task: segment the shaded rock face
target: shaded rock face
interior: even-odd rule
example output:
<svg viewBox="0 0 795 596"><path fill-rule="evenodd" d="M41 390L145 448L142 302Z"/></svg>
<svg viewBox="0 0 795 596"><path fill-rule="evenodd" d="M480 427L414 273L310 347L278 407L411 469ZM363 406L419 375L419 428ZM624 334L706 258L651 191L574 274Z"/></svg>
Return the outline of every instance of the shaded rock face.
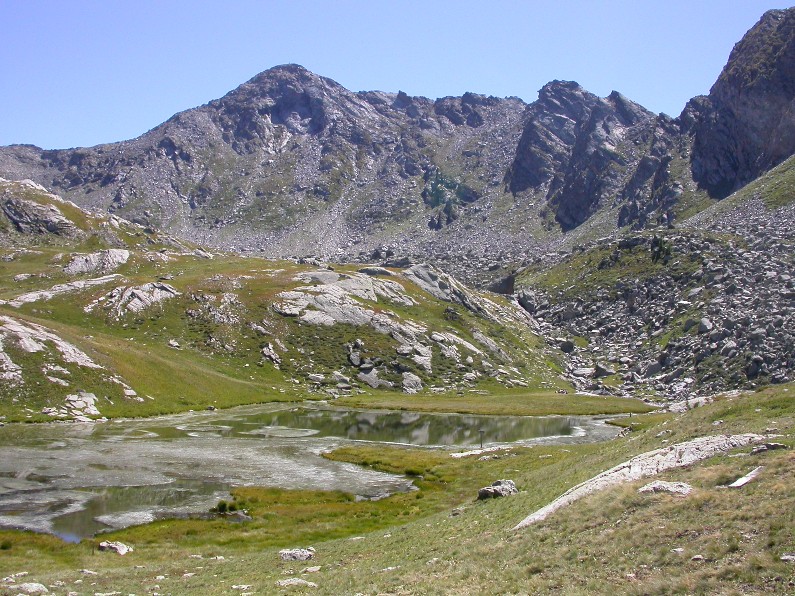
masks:
<svg viewBox="0 0 795 596"><path fill-rule="evenodd" d="M81 232L74 223L63 215L56 205L45 205L16 196L6 187L0 200L0 209L20 233L27 234L53 234L68 237L77 237Z"/></svg>
<svg viewBox="0 0 795 596"><path fill-rule="evenodd" d="M691 121L693 138L692 177L714 197L723 198L795 153L795 9L768 11L734 48L723 71L707 97L696 98L689 103L682 116L683 121Z"/></svg>
<svg viewBox="0 0 795 596"><path fill-rule="evenodd" d="M528 107L526 123L512 164L506 176L506 184L513 194L529 191L543 194L563 230L570 230L582 224L600 208L618 201L626 205L618 225L623 226L646 218L641 216L641 211L651 211L648 203L660 202L660 195L676 196L667 169L679 130L676 123L665 115L657 116L617 92L603 99L588 92L574 82L554 81L541 88L538 101ZM644 203L645 209L638 208L638 202Z"/></svg>

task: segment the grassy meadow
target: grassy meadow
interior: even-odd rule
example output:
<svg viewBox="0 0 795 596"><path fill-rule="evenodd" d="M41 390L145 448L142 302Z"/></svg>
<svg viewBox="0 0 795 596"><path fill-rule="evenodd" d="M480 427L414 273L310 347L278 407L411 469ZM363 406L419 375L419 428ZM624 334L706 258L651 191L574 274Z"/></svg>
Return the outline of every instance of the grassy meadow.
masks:
<svg viewBox="0 0 795 596"><path fill-rule="evenodd" d="M25 581L40 581L57 593L147 593L180 594L281 593L275 582L296 576L317 584L317 588L290 588L294 593L339 594L473 594L481 593L652 594L753 594L794 592L795 567L780 557L795 550L795 454L788 448L749 456L749 447L660 475L659 479L688 482L696 489L687 497L637 494L642 480L591 495L522 531L510 530L516 523L574 485L641 452L711 434L770 433L791 449L795 427L794 385L786 385L718 399L714 403L679 414L643 413L621 421L633 431L623 438L599 444L514 448L507 452L456 459L438 450L365 445L333 451L328 457L414 477L417 490L377 501L358 502L348 494L249 488L233 491L234 502L253 518L241 523L222 516L209 519L172 520L132 528L76 544L65 544L52 537L18 532L0 532L0 571L5 575L26 571ZM477 489L499 478L513 478L521 494L491 501L476 501ZM278 548L311 546L317 550L314 560L305 563L280 561ZM124 557L95 550L100 538L120 540L137 549ZM741 489L723 487L758 466L764 466L759 478Z"/></svg>

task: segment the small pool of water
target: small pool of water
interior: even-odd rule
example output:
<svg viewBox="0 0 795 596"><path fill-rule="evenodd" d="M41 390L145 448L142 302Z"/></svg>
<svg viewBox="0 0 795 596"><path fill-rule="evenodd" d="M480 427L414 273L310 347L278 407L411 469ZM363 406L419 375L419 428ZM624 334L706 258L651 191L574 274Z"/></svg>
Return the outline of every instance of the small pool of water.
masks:
<svg viewBox="0 0 795 596"><path fill-rule="evenodd" d="M564 443L602 440L614 437L618 429L606 425L603 420L586 417L516 417L354 410L310 403L249 406L218 412L197 412L145 420L124 420L87 424L10 425L0 428L0 526L52 533L73 542L97 533L160 519L207 511L234 486L267 486L294 489L342 490L368 499L413 489L409 479L322 458L321 453L355 441L367 441L466 449L503 443Z"/></svg>

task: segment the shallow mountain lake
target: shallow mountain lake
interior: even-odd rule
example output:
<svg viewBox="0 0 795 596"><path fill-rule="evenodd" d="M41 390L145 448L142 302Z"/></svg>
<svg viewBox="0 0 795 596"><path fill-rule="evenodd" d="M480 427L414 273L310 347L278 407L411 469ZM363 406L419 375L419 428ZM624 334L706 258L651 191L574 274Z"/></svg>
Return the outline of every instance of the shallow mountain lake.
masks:
<svg viewBox="0 0 795 596"><path fill-rule="evenodd" d="M293 489L341 490L365 498L376 498L411 489L411 479L324 459L321 453L358 440L463 450L504 443L567 443L606 440L619 432L599 418L555 416L545 417L484 416L339 409L316 403L249 406L214 412L197 412L140 420L118 420L94 423L13 424L0 428L0 527L26 529L54 534L73 542L100 532L159 519L206 512L234 486L266 486Z"/></svg>

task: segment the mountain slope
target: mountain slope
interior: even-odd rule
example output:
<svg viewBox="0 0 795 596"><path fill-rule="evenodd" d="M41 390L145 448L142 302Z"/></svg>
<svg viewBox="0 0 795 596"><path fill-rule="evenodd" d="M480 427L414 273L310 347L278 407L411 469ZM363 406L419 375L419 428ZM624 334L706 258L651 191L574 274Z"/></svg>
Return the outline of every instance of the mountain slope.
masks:
<svg viewBox="0 0 795 596"><path fill-rule="evenodd" d="M530 256L594 239L624 227L640 228L669 225L702 209L776 165L795 151L793 61L795 9L767 12L735 48L709 96L693 99L677 119L653 114L616 92L600 99L573 82L554 81L544 86L533 104L472 94L434 100L398 93L352 92L297 65L283 65L263 72L220 99L179 114L135 140L89 148L47 151L30 146L0 147L0 176L32 179L86 207L114 213L147 226L160 228L195 242L278 257L315 254L332 261L394 260L431 261L474 283L485 284L509 273Z"/></svg>
<svg viewBox="0 0 795 596"><path fill-rule="evenodd" d="M327 399L350 394L498 391L517 386L549 391L569 385L549 365L556 357L532 331L532 320L512 301L475 292L428 264L402 270L350 265L333 268L314 259L278 262L226 254L215 255L120 218L89 214L29 181L11 182L0 179L0 413L6 417L40 419L154 414L196 408L289 399Z"/></svg>
<svg viewBox="0 0 795 596"><path fill-rule="evenodd" d="M792 381L795 364L795 259L795 192L793 188L794 156L734 194L682 223L676 229L605 238L570 253L553 266L538 264L522 271L515 282L519 301L536 319L544 336L567 352L566 363L570 378L581 388L635 394L643 392L673 398Z"/></svg>

